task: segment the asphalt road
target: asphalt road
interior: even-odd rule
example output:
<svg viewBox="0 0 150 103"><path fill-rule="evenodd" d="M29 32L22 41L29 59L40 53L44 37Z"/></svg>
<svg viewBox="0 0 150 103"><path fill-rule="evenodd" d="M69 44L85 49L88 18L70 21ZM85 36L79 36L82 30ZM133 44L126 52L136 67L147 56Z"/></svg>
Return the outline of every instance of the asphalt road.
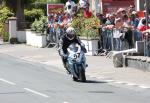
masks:
<svg viewBox="0 0 150 103"><path fill-rule="evenodd" d="M24 61L7 55L1 54L0 55L0 102L3 103L149 103L150 99L150 90L139 89L135 89L125 88L117 86L114 86L106 82L101 81L94 78L87 77L87 83L73 82L69 75L59 69L41 64L37 63Z"/></svg>

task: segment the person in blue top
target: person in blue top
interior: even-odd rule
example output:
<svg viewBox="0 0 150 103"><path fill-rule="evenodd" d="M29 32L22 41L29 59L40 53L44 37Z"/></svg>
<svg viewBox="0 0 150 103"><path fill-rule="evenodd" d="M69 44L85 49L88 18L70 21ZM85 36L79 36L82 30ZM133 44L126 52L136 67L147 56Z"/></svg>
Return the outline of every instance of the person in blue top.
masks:
<svg viewBox="0 0 150 103"><path fill-rule="evenodd" d="M54 24L55 22L53 14L51 14L48 18L48 22L49 34L53 34L55 32L54 28Z"/></svg>

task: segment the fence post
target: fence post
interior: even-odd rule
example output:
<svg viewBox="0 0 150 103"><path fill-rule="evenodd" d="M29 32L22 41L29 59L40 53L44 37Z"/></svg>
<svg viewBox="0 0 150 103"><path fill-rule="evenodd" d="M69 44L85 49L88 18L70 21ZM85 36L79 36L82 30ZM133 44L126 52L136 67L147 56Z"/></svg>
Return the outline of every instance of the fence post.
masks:
<svg viewBox="0 0 150 103"><path fill-rule="evenodd" d="M112 52L114 50L114 46L113 39L113 27L111 31L112 32L111 35L112 33L111 38L112 48Z"/></svg>
<svg viewBox="0 0 150 103"><path fill-rule="evenodd" d="M144 35L144 56L147 56L147 52L146 54L147 48L146 44L147 38L147 37L148 36Z"/></svg>

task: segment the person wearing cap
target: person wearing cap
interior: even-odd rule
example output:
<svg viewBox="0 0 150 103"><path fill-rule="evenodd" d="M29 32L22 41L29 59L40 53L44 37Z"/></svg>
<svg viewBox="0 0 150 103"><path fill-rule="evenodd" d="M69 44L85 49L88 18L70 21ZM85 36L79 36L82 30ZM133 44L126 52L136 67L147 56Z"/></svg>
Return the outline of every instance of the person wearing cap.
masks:
<svg viewBox="0 0 150 103"><path fill-rule="evenodd" d="M69 73L70 73L66 66L67 58L67 49L71 43L75 43L79 44L84 52L86 52L85 45L84 45L76 34L76 32L74 28L70 26L70 28L69 26L66 30L66 33L64 34L60 40L59 45L59 49L58 49L60 57L61 56L64 67L64 69L65 67L68 72Z"/></svg>

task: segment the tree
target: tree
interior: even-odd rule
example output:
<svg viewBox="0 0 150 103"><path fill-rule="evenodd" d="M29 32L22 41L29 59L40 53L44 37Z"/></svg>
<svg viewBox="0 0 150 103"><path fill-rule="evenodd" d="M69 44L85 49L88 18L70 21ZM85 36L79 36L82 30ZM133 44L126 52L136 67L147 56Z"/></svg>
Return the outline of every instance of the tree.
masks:
<svg viewBox="0 0 150 103"><path fill-rule="evenodd" d="M25 24L24 10L24 6L36 1L38 0L1 0L1 2L5 3L7 7L8 5L9 9L10 7L12 11L13 9L14 15L15 17L16 15L17 19L18 26L19 28L17 29L23 29L25 26L24 22Z"/></svg>
<svg viewBox="0 0 150 103"><path fill-rule="evenodd" d="M13 16L16 16L18 21L18 26L20 29L24 27L24 24L21 24L25 21L24 12L24 7L27 5L33 4L38 6L38 5L42 4L53 3L64 3L68 1L66 0L0 0L0 3L5 2L7 6L11 8L14 12L15 15ZM76 2L79 0L74 0Z"/></svg>
<svg viewBox="0 0 150 103"><path fill-rule="evenodd" d="M60 3L62 1L60 0L36 0L37 3Z"/></svg>

